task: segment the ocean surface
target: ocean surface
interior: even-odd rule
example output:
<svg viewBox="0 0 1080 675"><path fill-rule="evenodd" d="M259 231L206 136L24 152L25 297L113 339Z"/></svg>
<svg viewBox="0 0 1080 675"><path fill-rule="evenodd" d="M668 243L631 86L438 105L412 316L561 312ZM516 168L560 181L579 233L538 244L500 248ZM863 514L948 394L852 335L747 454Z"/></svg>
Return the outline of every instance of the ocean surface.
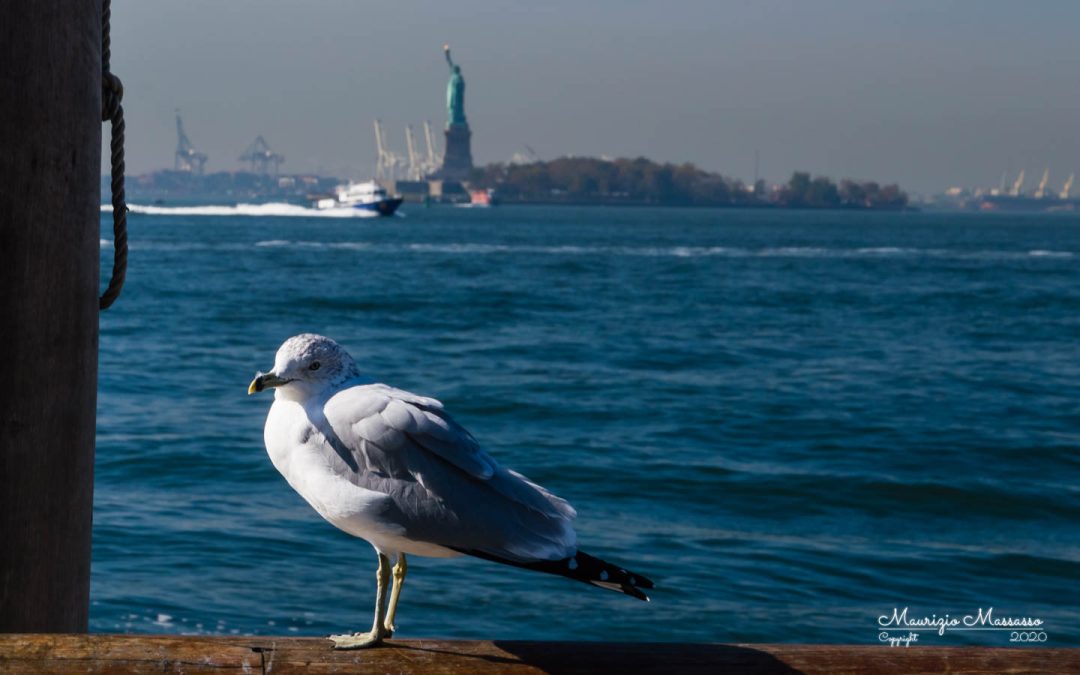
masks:
<svg viewBox="0 0 1080 675"><path fill-rule="evenodd" d="M1048 644L1080 646L1080 216L515 207L483 210L405 206L403 216L387 219L321 218L299 207L142 208L129 216L130 266L123 295L102 317L92 579L91 630L154 633L323 635L371 626L376 559L371 547L323 522L274 470L263 447L262 429L271 396L245 394L255 371L270 368L281 341L300 332L319 332L342 342L371 377L439 400L495 457L575 504L581 549L654 578L650 604L575 582L477 560L412 558L398 616L398 637L531 639L878 643L881 617L909 607L908 617L960 617L993 607L993 616L1040 618ZM1009 644L1009 631L923 631L917 644ZM102 272L111 267L110 213L102 213Z"/></svg>

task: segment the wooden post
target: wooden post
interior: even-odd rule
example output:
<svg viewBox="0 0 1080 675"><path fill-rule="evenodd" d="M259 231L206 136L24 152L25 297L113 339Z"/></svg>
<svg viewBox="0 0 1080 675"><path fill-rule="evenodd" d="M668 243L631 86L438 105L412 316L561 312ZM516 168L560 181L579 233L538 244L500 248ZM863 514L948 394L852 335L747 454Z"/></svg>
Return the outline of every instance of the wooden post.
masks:
<svg viewBox="0 0 1080 675"><path fill-rule="evenodd" d="M0 632L85 632L88 614L98 337L99 221L101 118L101 4L99 0L7 0L0 21Z"/></svg>

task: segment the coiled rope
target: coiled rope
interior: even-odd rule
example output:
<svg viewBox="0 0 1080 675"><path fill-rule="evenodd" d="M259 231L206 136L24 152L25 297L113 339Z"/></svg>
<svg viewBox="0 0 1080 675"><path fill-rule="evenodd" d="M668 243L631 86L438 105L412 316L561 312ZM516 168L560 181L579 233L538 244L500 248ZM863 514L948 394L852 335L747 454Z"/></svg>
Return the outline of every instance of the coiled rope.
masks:
<svg viewBox="0 0 1080 675"><path fill-rule="evenodd" d="M125 125L122 106L123 86L119 78L110 72L111 46L110 32L111 12L111 0L103 0L102 19L102 121L111 122L111 186L114 244L114 253L112 274L108 286L99 299L100 311L109 308L119 295L125 280L128 254L127 235L127 211L124 184L124 141Z"/></svg>

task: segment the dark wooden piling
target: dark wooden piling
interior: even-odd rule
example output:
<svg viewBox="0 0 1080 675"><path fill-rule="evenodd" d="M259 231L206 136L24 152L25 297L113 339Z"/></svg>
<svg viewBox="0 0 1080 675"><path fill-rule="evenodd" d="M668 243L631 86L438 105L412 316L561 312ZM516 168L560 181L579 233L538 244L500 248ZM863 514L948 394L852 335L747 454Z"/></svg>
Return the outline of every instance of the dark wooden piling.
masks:
<svg viewBox="0 0 1080 675"><path fill-rule="evenodd" d="M333 651L326 639L102 635L0 635L0 672L37 673L100 673L197 672L288 673L302 670L306 673L378 672L383 673L513 673L517 674L618 672L692 675L709 673L808 674L950 673L971 675L1080 672L1080 650L1053 648L913 647L829 645L622 643L496 641L394 640L379 648L356 651Z"/></svg>
<svg viewBox="0 0 1080 675"><path fill-rule="evenodd" d="M74 632L87 630L98 335L99 200L101 121L101 3L90 0L7 0L0 21L0 373L0 631Z"/></svg>

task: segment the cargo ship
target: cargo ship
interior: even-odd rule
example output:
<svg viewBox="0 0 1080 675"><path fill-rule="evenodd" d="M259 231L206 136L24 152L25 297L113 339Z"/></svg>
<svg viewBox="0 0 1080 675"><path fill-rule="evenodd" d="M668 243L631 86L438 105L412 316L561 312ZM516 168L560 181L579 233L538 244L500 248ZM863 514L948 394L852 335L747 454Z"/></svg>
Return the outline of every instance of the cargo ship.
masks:
<svg viewBox="0 0 1080 675"><path fill-rule="evenodd" d="M1074 211L1080 207L1080 200L1070 197L1075 175L1069 176L1060 192L1048 190L1049 170L1047 168L1034 192L1027 193L1023 191L1023 185L1025 173L1022 169L1008 193L1002 187L976 199L977 209L984 211L1010 211L1033 212L1056 211Z"/></svg>

